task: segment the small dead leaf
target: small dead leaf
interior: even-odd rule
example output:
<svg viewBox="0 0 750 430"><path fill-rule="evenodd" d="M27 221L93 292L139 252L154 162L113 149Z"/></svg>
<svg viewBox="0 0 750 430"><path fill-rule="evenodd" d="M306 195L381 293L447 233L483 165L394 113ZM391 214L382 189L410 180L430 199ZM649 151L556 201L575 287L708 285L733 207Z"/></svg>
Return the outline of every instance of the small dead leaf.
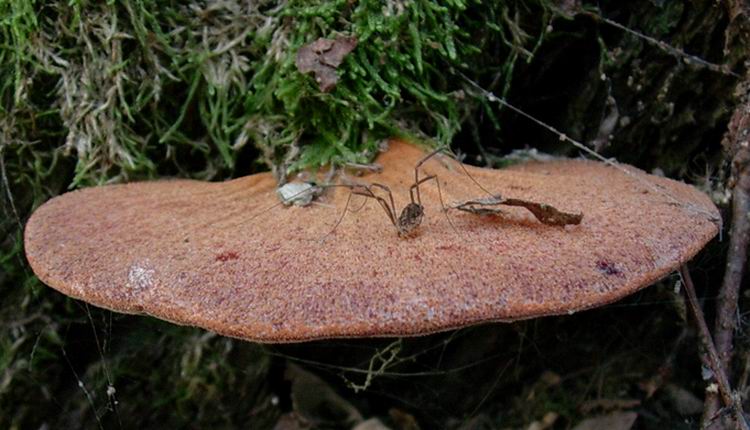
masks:
<svg viewBox="0 0 750 430"><path fill-rule="evenodd" d="M351 430L391 430L391 428L387 426L381 421L377 418L371 418L358 424Z"/></svg>
<svg viewBox="0 0 750 430"><path fill-rule="evenodd" d="M408 413L396 408L392 408L389 410L389 414L395 425L398 430L420 430L420 427L415 417Z"/></svg>
<svg viewBox="0 0 750 430"><path fill-rule="evenodd" d="M599 430L603 429L612 430L630 430L634 424L638 416L637 412L615 412L610 414L585 419L575 426L573 430Z"/></svg>
<svg viewBox="0 0 750 430"><path fill-rule="evenodd" d="M321 91L328 92L334 88L337 83L339 78L336 71L343 61L346 56L357 46L358 41L356 37L351 37L339 36L334 39L330 39L320 38L310 43L299 48L296 56L295 63L298 69L302 73L313 73Z"/></svg>
<svg viewBox="0 0 750 430"><path fill-rule="evenodd" d="M578 214L563 212L548 204L532 202L527 200L511 198L507 199L499 195L490 197L470 200L452 205L452 208L480 215L496 215L502 213L500 209L490 207L500 205L524 207L528 210L541 222L548 225L563 226L571 224L578 225L582 220L584 214L578 213Z"/></svg>
<svg viewBox="0 0 750 430"><path fill-rule="evenodd" d="M337 393L319 377L293 364L289 364L285 373L285 379L291 381L291 396L293 409L299 419L305 422L309 422L313 427L324 425L346 425L351 426L363 421L363 417L356 408Z"/></svg>
<svg viewBox="0 0 750 430"><path fill-rule="evenodd" d="M555 412L547 412L541 420L532 422L525 430L546 430L551 428L559 418L559 414Z"/></svg>

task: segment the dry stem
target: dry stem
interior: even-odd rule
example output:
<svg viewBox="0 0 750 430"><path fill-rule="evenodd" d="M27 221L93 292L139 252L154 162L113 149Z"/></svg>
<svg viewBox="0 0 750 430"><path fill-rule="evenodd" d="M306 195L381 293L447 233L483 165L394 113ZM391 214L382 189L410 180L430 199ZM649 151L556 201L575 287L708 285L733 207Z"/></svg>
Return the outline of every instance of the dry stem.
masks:
<svg viewBox="0 0 750 430"><path fill-rule="evenodd" d="M737 312L739 292L747 260L747 250L750 239L750 180L750 79L746 78L738 87L738 92L742 98L731 119L723 143L725 148L732 158L732 221L726 267L722 285L719 292L716 311L715 336L717 351L723 367L731 378L731 364L733 352L733 333L737 325ZM715 415L720 403L714 394L706 397L706 406L704 410L704 421Z"/></svg>
<svg viewBox="0 0 750 430"><path fill-rule="evenodd" d="M708 359L708 363L716 379L718 386L718 391L722 401L726 407L731 408L737 424L738 429L746 430L750 429L747 424L743 415L740 397L733 395L728 379L716 348L708 328L701 308L699 304L693 283L687 265L680 266L680 273L684 282L685 290L689 308L694 317L698 330L702 346Z"/></svg>

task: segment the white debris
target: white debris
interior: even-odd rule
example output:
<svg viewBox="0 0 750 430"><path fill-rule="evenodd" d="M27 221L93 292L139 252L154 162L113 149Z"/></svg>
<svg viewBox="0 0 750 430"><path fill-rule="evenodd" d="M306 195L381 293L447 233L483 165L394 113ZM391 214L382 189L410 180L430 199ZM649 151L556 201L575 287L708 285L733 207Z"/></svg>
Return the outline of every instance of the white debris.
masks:
<svg viewBox="0 0 750 430"><path fill-rule="evenodd" d="M310 183L304 182L290 182L277 189L277 194L283 203L288 206L292 204L299 206L305 206L309 205L318 193L319 188Z"/></svg>
<svg viewBox="0 0 750 430"><path fill-rule="evenodd" d="M153 277L156 271L150 268L145 264L135 264L130 267L128 274L128 287L138 290L144 290L150 288L153 284Z"/></svg>

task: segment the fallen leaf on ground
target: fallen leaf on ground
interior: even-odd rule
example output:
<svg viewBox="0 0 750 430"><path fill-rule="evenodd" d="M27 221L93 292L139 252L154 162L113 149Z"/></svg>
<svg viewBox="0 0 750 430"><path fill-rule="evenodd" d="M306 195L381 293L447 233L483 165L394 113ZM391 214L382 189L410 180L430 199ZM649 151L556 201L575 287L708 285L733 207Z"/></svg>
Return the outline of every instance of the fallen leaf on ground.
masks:
<svg viewBox="0 0 750 430"><path fill-rule="evenodd" d="M285 379L291 381L291 397L293 409L297 416L314 427L323 426L352 426L363 421L363 417L355 407L345 399L335 392L327 383L317 376L291 363L287 368L285 374Z"/></svg>
<svg viewBox="0 0 750 430"><path fill-rule="evenodd" d="M603 429L612 430L628 430L632 428L638 416L637 412L615 412L613 413L585 419L575 426L573 430L599 430Z"/></svg>

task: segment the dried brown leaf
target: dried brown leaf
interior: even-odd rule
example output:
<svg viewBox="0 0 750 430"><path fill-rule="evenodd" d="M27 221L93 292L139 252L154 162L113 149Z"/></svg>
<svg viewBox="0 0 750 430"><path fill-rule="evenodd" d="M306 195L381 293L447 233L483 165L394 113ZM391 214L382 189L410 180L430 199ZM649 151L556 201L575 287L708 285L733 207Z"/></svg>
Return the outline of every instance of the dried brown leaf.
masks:
<svg viewBox="0 0 750 430"><path fill-rule="evenodd" d="M420 430L420 427L415 417L412 415L406 412L396 408L391 408L389 411L389 415L396 426L397 430Z"/></svg>
<svg viewBox="0 0 750 430"><path fill-rule="evenodd" d="M304 45L298 50L295 63L299 71L303 73L313 73L321 91L328 92L334 88L337 83L339 78L336 71L346 57L357 45L358 41L356 37L339 36L335 39L330 39L320 38L306 45Z"/></svg>
<svg viewBox="0 0 750 430"><path fill-rule="evenodd" d="M496 215L502 213L501 209L491 207L500 205L524 207L528 210L541 222L548 225L560 226L571 225L578 225L582 221L583 213L569 213L561 211L550 205L521 199L512 198L506 199L499 195L490 197L470 200L452 205L452 208L480 215Z"/></svg>

